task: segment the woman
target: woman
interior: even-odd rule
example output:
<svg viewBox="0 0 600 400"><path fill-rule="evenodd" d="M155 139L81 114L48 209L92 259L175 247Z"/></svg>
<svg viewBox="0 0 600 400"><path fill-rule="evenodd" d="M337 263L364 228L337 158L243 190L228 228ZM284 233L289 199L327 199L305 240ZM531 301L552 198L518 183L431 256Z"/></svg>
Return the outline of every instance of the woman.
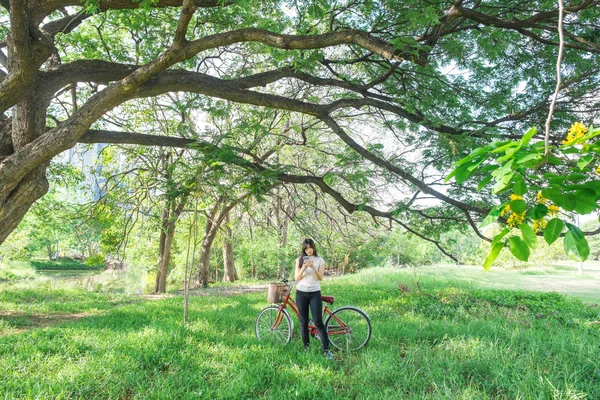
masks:
<svg viewBox="0 0 600 400"><path fill-rule="evenodd" d="M295 279L297 282L296 302L300 316L300 327L302 338L306 352L309 348L310 340L308 327L309 319L309 306L312 315L313 321L318 330L319 337L321 340L324 352L328 359L334 359L329 347L329 341L327 333L323 323L322 310L322 304L320 282L323 278L325 261L320 257L318 257L314 243L312 239L305 239L302 245L302 249L300 257L296 261L296 268Z"/></svg>

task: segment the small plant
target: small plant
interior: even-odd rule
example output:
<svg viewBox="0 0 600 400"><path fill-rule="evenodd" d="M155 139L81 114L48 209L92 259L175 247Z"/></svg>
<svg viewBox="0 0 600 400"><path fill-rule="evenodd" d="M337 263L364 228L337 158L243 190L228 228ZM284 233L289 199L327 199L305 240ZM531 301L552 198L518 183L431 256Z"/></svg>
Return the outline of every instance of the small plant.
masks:
<svg viewBox="0 0 600 400"><path fill-rule="evenodd" d="M105 257L102 253L98 253L92 255L85 260L85 265L96 268L102 267L106 267L106 262Z"/></svg>

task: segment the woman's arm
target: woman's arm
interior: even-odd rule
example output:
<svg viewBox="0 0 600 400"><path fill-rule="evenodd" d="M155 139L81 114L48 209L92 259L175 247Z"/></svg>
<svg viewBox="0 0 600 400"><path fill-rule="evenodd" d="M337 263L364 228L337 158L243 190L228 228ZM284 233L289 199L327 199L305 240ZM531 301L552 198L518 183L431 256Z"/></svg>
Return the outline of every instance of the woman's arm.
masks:
<svg viewBox="0 0 600 400"><path fill-rule="evenodd" d="M302 279L304 278L304 273L306 269L307 267L308 269L308 264L303 264L300 268L296 266L295 278L296 282L298 282Z"/></svg>
<svg viewBox="0 0 600 400"><path fill-rule="evenodd" d="M324 271L324 261L319 267L318 269L317 269L313 267L313 270L317 279L320 281L323 279Z"/></svg>

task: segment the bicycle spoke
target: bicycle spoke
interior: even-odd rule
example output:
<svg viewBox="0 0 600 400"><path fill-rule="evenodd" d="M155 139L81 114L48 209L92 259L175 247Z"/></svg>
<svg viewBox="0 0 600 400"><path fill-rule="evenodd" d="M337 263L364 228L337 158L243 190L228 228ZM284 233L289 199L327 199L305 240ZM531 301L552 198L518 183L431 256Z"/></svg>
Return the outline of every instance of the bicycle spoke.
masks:
<svg viewBox="0 0 600 400"><path fill-rule="evenodd" d="M350 308L337 310L329 320L327 328L330 340L333 346L339 349L349 351L356 350L364 346L370 339L371 328L367 317L357 310Z"/></svg>
<svg viewBox="0 0 600 400"><path fill-rule="evenodd" d="M284 312L280 313L278 307L273 306L265 309L258 315L255 327L255 331L257 338L261 341L284 344L288 343L291 337L291 329L289 316Z"/></svg>

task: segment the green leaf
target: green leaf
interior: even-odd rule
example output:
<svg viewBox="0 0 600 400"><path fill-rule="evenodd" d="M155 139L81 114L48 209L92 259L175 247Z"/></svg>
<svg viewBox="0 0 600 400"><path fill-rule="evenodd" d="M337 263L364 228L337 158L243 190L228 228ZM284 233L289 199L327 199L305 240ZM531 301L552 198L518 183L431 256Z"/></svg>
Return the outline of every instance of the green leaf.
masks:
<svg viewBox="0 0 600 400"><path fill-rule="evenodd" d="M559 206L563 208L567 211L574 211L577 205L577 200L574 195L575 194L569 193L563 197L563 201L562 205Z"/></svg>
<svg viewBox="0 0 600 400"><path fill-rule="evenodd" d="M541 161L543 157L539 154L532 153L524 156L515 160L517 164L521 164L525 163L529 161L535 161L535 163L537 163Z"/></svg>
<svg viewBox="0 0 600 400"><path fill-rule="evenodd" d="M473 164L471 163L467 164L465 164L459 167L456 172L455 177L455 183L460 184L467 180L468 178L472 173L472 171L468 168Z"/></svg>
<svg viewBox="0 0 600 400"><path fill-rule="evenodd" d="M563 184L565 180L565 177L558 177L554 176L556 177L550 177L552 178L548 179L548 184L551 185L561 187Z"/></svg>
<svg viewBox="0 0 600 400"><path fill-rule="evenodd" d="M564 229L564 225L563 221L557 218L552 218L547 224L544 230L544 238L546 242L550 245L556 241Z"/></svg>
<svg viewBox="0 0 600 400"><path fill-rule="evenodd" d="M584 189L576 192L574 196L576 203L574 209L577 213L582 214L586 214L590 213L595 210L598 206L596 200L596 191L589 189Z"/></svg>
<svg viewBox="0 0 600 400"><path fill-rule="evenodd" d="M457 167L468 162L469 162L475 158L485 153L489 150L487 146L479 148L476 149L467 156L458 161L453 165Z"/></svg>
<svg viewBox="0 0 600 400"><path fill-rule="evenodd" d="M574 181L578 181L585 180L587 179L587 175L579 173L573 173L575 174L570 174L565 177L565 180Z"/></svg>
<svg viewBox="0 0 600 400"><path fill-rule="evenodd" d="M534 249L537 247L537 237L532 227L527 224L521 224L520 223L519 228L521 231L524 242L526 243L529 248Z"/></svg>
<svg viewBox="0 0 600 400"><path fill-rule="evenodd" d="M588 258L589 254L589 246L584 236L580 238L570 230L565 234L564 242L564 246L566 254L572 259L576 261L583 262Z"/></svg>
<svg viewBox="0 0 600 400"><path fill-rule="evenodd" d="M547 163L554 165L563 165L564 163L562 160L554 156L550 155L549 154Z"/></svg>
<svg viewBox="0 0 600 400"><path fill-rule="evenodd" d="M592 138L596 136L600 135L600 129L594 129L592 124L590 126L587 133L582 137L582 142L585 141L587 141Z"/></svg>
<svg viewBox="0 0 600 400"><path fill-rule="evenodd" d="M338 180L338 176L334 173L332 172L328 172L323 176L323 180L326 184L330 186L334 185L337 180Z"/></svg>
<svg viewBox="0 0 600 400"><path fill-rule="evenodd" d="M521 146L521 143L520 143L515 147L513 147L506 149L506 154L503 156L496 159L497 162L503 162L512 158L513 158L515 152L519 150Z"/></svg>
<svg viewBox="0 0 600 400"><path fill-rule="evenodd" d="M533 136L537 133L537 129L534 127L533 127L529 129L521 139L521 142L526 145L529 144L530 141Z"/></svg>
<svg viewBox="0 0 600 400"><path fill-rule="evenodd" d="M530 217L535 220L539 220L546 216L548 212L548 207L542 204L538 204L531 210Z"/></svg>
<svg viewBox="0 0 600 400"><path fill-rule="evenodd" d="M499 180L494 186L492 189L492 193L495 194L499 194L507 190L507 189L511 188L511 184L509 180L509 182L504 182L503 180ZM513 174L509 174L511 178Z"/></svg>
<svg viewBox="0 0 600 400"><path fill-rule="evenodd" d="M511 170L512 172L512 165L514 160L510 160L502 165L500 168L492 172L492 175L498 180L504 179L503 177L507 175L512 175Z"/></svg>
<svg viewBox="0 0 600 400"><path fill-rule="evenodd" d="M519 175L517 175L515 179L515 183L513 187L513 190L514 194L521 196L525 194L527 191L527 186L523 178Z"/></svg>
<svg viewBox="0 0 600 400"><path fill-rule="evenodd" d="M514 200L509 203L512 211L517 214L521 214L527 210L527 205L525 201L523 200Z"/></svg>
<svg viewBox="0 0 600 400"><path fill-rule="evenodd" d="M522 261L528 261L530 254L530 249L526 244L520 237L516 236L509 237L509 248L512 254L518 259Z"/></svg>
<svg viewBox="0 0 600 400"><path fill-rule="evenodd" d="M566 226L569 231L579 239L584 239L585 237L584 233L581 231L579 227L570 223L565 223Z"/></svg>
<svg viewBox="0 0 600 400"><path fill-rule="evenodd" d="M492 210L482 221L480 225L480 228L482 228L495 222L496 222L500 214L500 212L496 209L492 209Z"/></svg>
<svg viewBox="0 0 600 400"><path fill-rule="evenodd" d="M478 187L478 191L482 191L480 190L487 185L493 178L494 177L490 174L489 174L479 183Z"/></svg>
<svg viewBox="0 0 600 400"><path fill-rule="evenodd" d="M501 250L505 247L505 243L496 243L492 248L490 252L486 258L483 265L485 271L489 271L490 268L493 263L498 256Z"/></svg>
<svg viewBox="0 0 600 400"><path fill-rule="evenodd" d="M594 155L585 155L587 156L583 156L578 160L577 164L580 169L582 169L586 166L594 159Z"/></svg>
<svg viewBox="0 0 600 400"><path fill-rule="evenodd" d="M493 207L488 214L481 223L480 226L481 227L487 226L491 223L496 222L497 219L500 215L500 211L503 206L501 205L499 206Z"/></svg>
<svg viewBox="0 0 600 400"><path fill-rule="evenodd" d="M478 164L472 161L471 162L463 164L454 169L446 178L444 182L448 182L454 176L456 184L460 184L466 180L474 172L470 167Z"/></svg>
<svg viewBox="0 0 600 400"><path fill-rule="evenodd" d="M520 142L510 142L490 151L490 153L496 153L505 151L514 147L519 147L523 144Z"/></svg>
<svg viewBox="0 0 600 400"><path fill-rule="evenodd" d="M565 197L559 189L545 189L541 191L543 197L549 199L557 205L558 206L562 208L565 201Z"/></svg>
<svg viewBox="0 0 600 400"><path fill-rule="evenodd" d="M493 238L491 245L494 246L505 236L510 232L510 229L508 228L504 228L502 231Z"/></svg>

